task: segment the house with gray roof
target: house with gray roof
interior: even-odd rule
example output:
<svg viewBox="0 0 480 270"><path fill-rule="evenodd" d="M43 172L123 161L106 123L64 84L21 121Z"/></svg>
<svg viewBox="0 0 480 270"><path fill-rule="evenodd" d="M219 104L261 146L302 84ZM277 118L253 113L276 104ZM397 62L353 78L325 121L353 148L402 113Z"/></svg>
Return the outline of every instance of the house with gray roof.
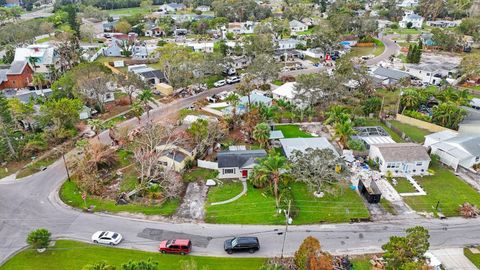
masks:
<svg viewBox="0 0 480 270"><path fill-rule="evenodd" d="M229 151L219 152L217 155L218 169L219 173L218 178L222 179L231 178L244 179L248 178L254 167L258 164L259 160L267 155L266 150L260 149L262 150L247 150Z"/></svg>
<svg viewBox="0 0 480 270"><path fill-rule="evenodd" d="M431 160L425 147L421 145L413 143L388 143L386 144L376 144L370 146L369 154L369 158L373 160L378 164L380 172L386 175L389 170L394 176L417 175L423 175L427 174L429 166Z"/></svg>
<svg viewBox="0 0 480 270"><path fill-rule="evenodd" d="M379 82L383 85L388 85L398 83L398 81L404 78L410 78L411 76L407 73L399 70L381 67L377 67L372 73L373 76L375 80Z"/></svg>
<svg viewBox="0 0 480 270"><path fill-rule="evenodd" d="M402 20L399 22L399 26L402 28L409 28L407 27L414 28L422 28L422 26L424 19L423 17L410 11L407 11L404 16Z"/></svg>
<svg viewBox="0 0 480 270"><path fill-rule="evenodd" d="M308 30L308 26L305 24L297 20L293 20L289 22L289 26L292 33L293 34L297 34L295 33L302 32Z"/></svg>

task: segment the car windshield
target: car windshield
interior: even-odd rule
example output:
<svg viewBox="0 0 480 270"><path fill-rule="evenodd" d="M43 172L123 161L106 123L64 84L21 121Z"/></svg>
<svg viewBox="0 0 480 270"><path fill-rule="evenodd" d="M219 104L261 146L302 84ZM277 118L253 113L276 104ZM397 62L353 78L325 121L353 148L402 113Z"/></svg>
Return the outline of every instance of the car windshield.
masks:
<svg viewBox="0 0 480 270"><path fill-rule="evenodd" d="M101 232L99 236L99 238L105 235L107 233L105 232Z"/></svg>
<svg viewBox="0 0 480 270"><path fill-rule="evenodd" d="M231 243L232 247L235 247L238 243L238 239L236 238L234 238Z"/></svg>
<svg viewBox="0 0 480 270"><path fill-rule="evenodd" d="M166 247L169 247L172 243L173 241L172 240L168 240L166 243Z"/></svg>
<svg viewBox="0 0 480 270"><path fill-rule="evenodd" d="M114 233L112 236L113 239L116 239L118 237L118 233Z"/></svg>

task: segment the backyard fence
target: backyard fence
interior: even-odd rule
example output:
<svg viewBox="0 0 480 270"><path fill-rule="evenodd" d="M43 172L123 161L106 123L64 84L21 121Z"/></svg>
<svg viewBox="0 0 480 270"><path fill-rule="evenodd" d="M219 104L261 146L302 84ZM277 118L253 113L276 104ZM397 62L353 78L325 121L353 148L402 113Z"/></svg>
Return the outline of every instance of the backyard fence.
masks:
<svg viewBox="0 0 480 270"><path fill-rule="evenodd" d="M407 124L423 129L427 130L431 132L438 132L447 130L451 130L450 129L431 123L420 120L410 117L401 114L397 114L396 116L396 120L402 123Z"/></svg>
<svg viewBox="0 0 480 270"><path fill-rule="evenodd" d="M217 168L218 170L218 163L216 162L212 162L204 160L197 159L197 166L201 168L212 169L216 170Z"/></svg>

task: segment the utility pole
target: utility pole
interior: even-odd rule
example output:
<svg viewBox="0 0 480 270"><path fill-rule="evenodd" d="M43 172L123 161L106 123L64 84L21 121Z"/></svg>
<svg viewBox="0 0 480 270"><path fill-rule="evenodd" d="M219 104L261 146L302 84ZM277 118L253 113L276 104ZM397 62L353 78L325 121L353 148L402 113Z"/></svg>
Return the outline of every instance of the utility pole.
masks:
<svg viewBox="0 0 480 270"><path fill-rule="evenodd" d="M283 241L281 253L281 257L283 260L284 253L284 249L288 228L290 216L291 200L289 200L288 205L288 209L286 213L285 214L285 228Z"/></svg>
<svg viewBox="0 0 480 270"><path fill-rule="evenodd" d="M66 161L64 153L62 153L62 156L64 164L67 174L68 179L69 183L71 181L68 167Z"/></svg>

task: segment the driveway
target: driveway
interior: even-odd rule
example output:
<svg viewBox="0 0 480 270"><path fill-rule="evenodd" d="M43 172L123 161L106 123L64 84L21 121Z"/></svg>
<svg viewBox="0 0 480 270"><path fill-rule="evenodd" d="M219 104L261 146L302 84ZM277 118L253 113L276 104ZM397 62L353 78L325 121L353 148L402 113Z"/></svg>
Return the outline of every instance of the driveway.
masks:
<svg viewBox="0 0 480 270"><path fill-rule="evenodd" d="M384 43L385 47L385 48L384 52L380 55L376 57L370 59L365 62L369 66L377 65L380 62L388 60L391 55L395 55L400 50L400 46L397 44L391 39L393 35L384 36L382 35L379 39Z"/></svg>
<svg viewBox="0 0 480 270"><path fill-rule="evenodd" d="M469 259L464 256L462 248L450 248L448 249L433 250L432 253L439 259L446 270L479 270Z"/></svg>

